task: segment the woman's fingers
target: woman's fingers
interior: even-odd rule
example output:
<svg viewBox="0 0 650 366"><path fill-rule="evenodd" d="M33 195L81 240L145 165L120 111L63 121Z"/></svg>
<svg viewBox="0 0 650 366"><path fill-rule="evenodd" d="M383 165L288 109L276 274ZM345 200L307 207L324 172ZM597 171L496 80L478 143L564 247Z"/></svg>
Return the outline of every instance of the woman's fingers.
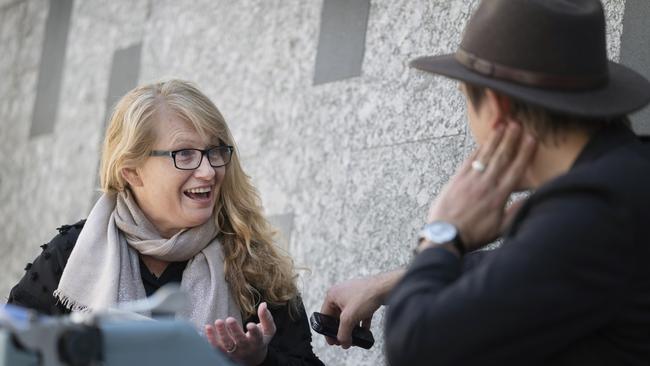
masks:
<svg viewBox="0 0 650 366"><path fill-rule="evenodd" d="M226 353L235 360L244 364L256 365L262 362L266 356L268 351L268 344L275 333L275 325L272 317L265 304L259 312L260 318L265 318L266 325L272 333L270 336L265 335L262 324L248 323L243 330L238 321L234 318L230 317L225 320L217 319L213 325L205 325L205 332L209 342L215 347Z"/></svg>
<svg viewBox="0 0 650 366"><path fill-rule="evenodd" d="M478 172L483 173L475 167L471 167L474 162L478 162L485 167L489 167L489 164L501 143L504 137L504 133L505 129L503 125L500 124L493 130L485 143L478 148L475 155L468 159L468 163L469 167Z"/></svg>
<svg viewBox="0 0 650 366"><path fill-rule="evenodd" d="M511 193L513 190L524 187L517 187L520 183L522 178L534 155L537 145L536 141L530 134L524 134L524 135L520 142L517 150L517 154L514 158L514 160L507 171L503 175L499 182L498 187L501 191Z"/></svg>
<svg viewBox="0 0 650 366"><path fill-rule="evenodd" d="M261 330L259 326L253 323L248 323L246 329L247 327L247 335L248 341L253 343L254 344L262 344L263 342L263 335Z"/></svg>
<svg viewBox="0 0 650 366"><path fill-rule="evenodd" d="M226 326L231 336L235 343L239 345L244 344L247 340L246 334L243 331L237 320L231 317L226 319Z"/></svg>
<svg viewBox="0 0 650 366"><path fill-rule="evenodd" d="M220 346L217 339L216 330L214 326L207 324L206 324L204 328L205 333L208 341L212 346L216 348Z"/></svg>
<svg viewBox="0 0 650 366"><path fill-rule="evenodd" d="M236 346L235 340L231 336L226 326L226 322L221 319L217 319L215 322L214 328L216 332L216 337L217 345L222 351L227 352L234 349Z"/></svg>
<svg viewBox="0 0 650 366"><path fill-rule="evenodd" d="M276 326L274 322L273 317L271 313L268 309L268 306L266 302L264 302L259 305L258 310L258 317L259 317L263 335L269 337L273 337L276 331Z"/></svg>
<svg viewBox="0 0 650 366"><path fill-rule="evenodd" d="M508 123L504 135L490 160L486 162L487 168L483 176L489 181L495 181L500 180L511 164L518 152L517 146L518 147L522 132L522 128L516 123Z"/></svg>

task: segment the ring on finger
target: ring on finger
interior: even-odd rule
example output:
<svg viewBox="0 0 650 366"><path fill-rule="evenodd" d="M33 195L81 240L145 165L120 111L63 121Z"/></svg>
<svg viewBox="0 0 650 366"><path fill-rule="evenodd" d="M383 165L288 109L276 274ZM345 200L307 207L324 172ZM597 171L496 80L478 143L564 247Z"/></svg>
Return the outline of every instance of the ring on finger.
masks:
<svg viewBox="0 0 650 366"><path fill-rule="evenodd" d="M476 171L480 173L484 172L486 169L486 164L482 162L479 160L473 160L471 164L471 168Z"/></svg>
<svg viewBox="0 0 650 366"><path fill-rule="evenodd" d="M231 348L226 349L227 354L228 353L232 353L236 351L235 350L237 349L237 344L238 343L234 342Z"/></svg>

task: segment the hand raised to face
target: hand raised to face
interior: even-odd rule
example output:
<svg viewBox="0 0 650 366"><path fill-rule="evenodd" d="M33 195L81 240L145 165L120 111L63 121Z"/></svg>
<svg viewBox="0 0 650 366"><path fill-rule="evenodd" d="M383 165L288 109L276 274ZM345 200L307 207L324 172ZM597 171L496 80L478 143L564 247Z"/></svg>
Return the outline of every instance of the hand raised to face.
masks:
<svg viewBox="0 0 650 366"><path fill-rule="evenodd" d="M491 133L486 142L475 151L464 163L442 190L431 205L427 221L444 220L457 227L467 251L477 249L495 239L501 232L504 222L513 215L508 215L505 207L510 194L518 188L535 152L536 140L529 134L523 130L520 124L514 121L510 121L503 125L497 126Z"/></svg>

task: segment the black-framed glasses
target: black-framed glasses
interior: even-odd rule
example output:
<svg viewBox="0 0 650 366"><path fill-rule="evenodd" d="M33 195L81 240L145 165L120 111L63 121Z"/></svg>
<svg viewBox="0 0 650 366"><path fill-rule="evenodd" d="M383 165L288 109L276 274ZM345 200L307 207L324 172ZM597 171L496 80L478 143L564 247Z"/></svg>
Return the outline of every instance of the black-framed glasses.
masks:
<svg viewBox="0 0 650 366"><path fill-rule="evenodd" d="M217 146L205 150L197 149L182 149L173 151L153 150L150 154L150 156L170 156L173 160L176 168L182 170L193 170L198 168L202 162L203 156L207 156L210 165L215 168L221 167L226 165L230 162L234 146Z"/></svg>

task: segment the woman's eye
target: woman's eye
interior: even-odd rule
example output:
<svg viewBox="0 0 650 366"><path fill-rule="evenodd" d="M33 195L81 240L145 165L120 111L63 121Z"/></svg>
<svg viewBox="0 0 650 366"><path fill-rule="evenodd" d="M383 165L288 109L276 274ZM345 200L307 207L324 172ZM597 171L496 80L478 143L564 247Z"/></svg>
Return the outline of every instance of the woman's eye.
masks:
<svg viewBox="0 0 650 366"><path fill-rule="evenodd" d="M193 150L181 150L177 152L177 155L179 155L183 157L188 157L193 155Z"/></svg>
<svg viewBox="0 0 650 366"><path fill-rule="evenodd" d="M176 153L176 157L183 160L192 160L195 156L197 152L198 151L192 150L181 150Z"/></svg>

